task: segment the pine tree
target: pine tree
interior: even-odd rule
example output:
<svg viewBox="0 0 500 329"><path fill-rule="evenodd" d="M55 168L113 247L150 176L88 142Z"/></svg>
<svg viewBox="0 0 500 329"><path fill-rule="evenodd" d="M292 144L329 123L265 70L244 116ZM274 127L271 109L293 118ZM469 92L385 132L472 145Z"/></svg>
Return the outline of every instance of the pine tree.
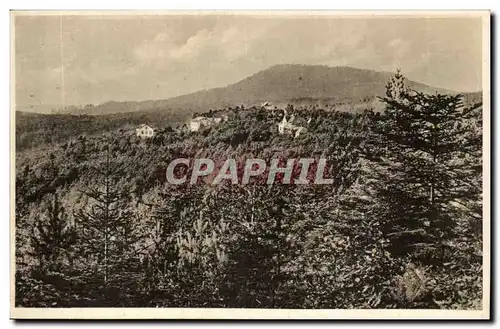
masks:
<svg viewBox="0 0 500 329"><path fill-rule="evenodd" d="M68 216L58 200L57 194L55 193L53 201L47 206L46 215L41 216L35 224L32 231L31 240L33 251L32 255L38 258L40 268L59 268L61 264L61 257L67 255L76 238L76 233L68 220Z"/></svg>
<svg viewBox="0 0 500 329"><path fill-rule="evenodd" d="M91 257L97 262L98 272L102 272L103 279L106 284L113 274L120 274L134 255L134 245L141 237L137 228L138 223L132 216L128 208L129 204L128 198L130 194L126 188L117 186L121 169L119 164L111 162L109 146L105 150L105 161L102 168L94 168L103 180L101 186L94 188L89 188L83 192L92 202L89 208L78 210L75 215L83 249L85 255Z"/></svg>
<svg viewBox="0 0 500 329"><path fill-rule="evenodd" d="M234 236L230 245L226 274L230 281L223 285L222 292L231 307L283 307L287 300L285 264L290 261L290 247L287 239L290 223L294 218L290 213L289 200L294 188L287 185L279 186L273 185L269 187L253 186L246 186L237 194L227 196L232 198L231 206L235 211L231 227L231 231ZM231 218L228 210L224 218Z"/></svg>
<svg viewBox="0 0 500 329"><path fill-rule="evenodd" d="M479 145L472 145L464 139L464 135L469 135L470 129L464 123L464 107L461 95L426 94L410 90L405 84L405 79L398 70L395 76L387 85L386 96L380 99L386 104L386 109L382 116L378 128L385 145L378 166L378 187L376 187L379 201L382 200L386 231L393 237L396 249L403 253L411 249L420 247L438 249L440 244L454 236L454 223L458 210L455 203L465 199L477 199L479 192L477 188L471 188L470 177L477 177L477 167L462 159L466 154L476 152Z"/></svg>
<svg viewBox="0 0 500 329"><path fill-rule="evenodd" d="M175 279L177 263L179 257L175 245L176 234L181 226L181 218L187 204L186 199L189 199L189 193L182 188L173 187L166 192L159 192L146 198L143 205L148 209L145 213L146 222L144 235L146 236L144 249L145 257L145 268L149 289L157 290L165 285L167 279Z"/></svg>

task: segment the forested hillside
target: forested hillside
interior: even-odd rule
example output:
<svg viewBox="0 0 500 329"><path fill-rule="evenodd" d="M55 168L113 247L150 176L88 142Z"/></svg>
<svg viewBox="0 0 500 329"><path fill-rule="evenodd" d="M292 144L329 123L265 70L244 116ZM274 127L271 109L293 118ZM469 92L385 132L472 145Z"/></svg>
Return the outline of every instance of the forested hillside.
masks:
<svg viewBox="0 0 500 329"><path fill-rule="evenodd" d="M18 116L16 127L16 307L236 307L259 308L421 308L480 309L482 297L482 103L464 100L460 95L412 92L399 72L387 85L385 94L379 95L385 109L382 113L371 110L353 113L321 108L288 108L288 112L310 120L306 133L296 138L278 133L279 113L259 108L240 108L231 110L227 121L193 133L162 128L154 138L142 139L126 132L119 120L79 117L64 123L40 124L26 116ZM330 185L238 184L194 184L170 185L164 178L169 161L181 157L189 158L204 157L219 162L229 159L259 159L327 158L326 175L335 181ZM43 149L35 147L40 139L48 146ZM48 139L47 126L54 132Z"/></svg>
<svg viewBox="0 0 500 329"><path fill-rule="evenodd" d="M158 109L143 112L125 113L119 113L99 116L66 114L42 114L18 111L15 113L16 119L16 151L22 151L27 149L45 146L48 144L58 144L82 136L92 136L121 130L122 134L128 131L132 131L140 124L146 123L156 128L161 129L176 127L183 124L188 120L192 113L188 111L170 111L167 109Z"/></svg>

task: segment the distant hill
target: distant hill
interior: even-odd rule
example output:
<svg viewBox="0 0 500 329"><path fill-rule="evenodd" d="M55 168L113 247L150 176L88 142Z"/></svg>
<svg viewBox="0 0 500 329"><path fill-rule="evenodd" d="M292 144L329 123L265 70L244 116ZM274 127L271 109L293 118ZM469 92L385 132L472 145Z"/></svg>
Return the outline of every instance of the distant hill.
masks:
<svg viewBox="0 0 500 329"><path fill-rule="evenodd" d="M345 102L354 103L370 100L385 93L385 85L393 74L391 73L345 67L337 67L298 65L277 65L253 75L236 83L223 88L218 88L194 93L169 99L168 104L175 107L185 106L220 107L242 104L255 105L264 101L279 102L305 102L322 101L326 103L341 103ZM409 87L428 92L438 92L448 93L452 91L439 89L415 82L409 81Z"/></svg>
<svg viewBox="0 0 500 329"><path fill-rule="evenodd" d="M356 110L355 105L365 107L377 107L378 103L376 97L384 94L387 81L392 77L393 73L346 67L333 67L314 65L297 65L287 64L274 66L259 72L236 83L223 87L200 91L189 94L162 100L133 101L119 102L110 101L97 106L88 106L79 109L71 108L69 112L75 114L89 114L93 115L132 112L148 110L160 110L179 111L186 115L196 112L204 112L210 109L241 105L249 106L258 105L268 100L274 104L289 103L299 105L309 105L332 106L340 110ZM453 91L437 88L420 83L408 81L408 85L414 89L425 92L456 93Z"/></svg>

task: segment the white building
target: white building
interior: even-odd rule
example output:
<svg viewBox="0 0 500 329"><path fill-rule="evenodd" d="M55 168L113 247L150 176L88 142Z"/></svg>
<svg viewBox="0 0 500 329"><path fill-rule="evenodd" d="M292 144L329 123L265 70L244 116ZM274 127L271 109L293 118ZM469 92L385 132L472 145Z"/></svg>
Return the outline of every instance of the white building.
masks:
<svg viewBox="0 0 500 329"><path fill-rule="evenodd" d="M212 125L220 123L222 120L222 118L213 118L201 117L197 117L190 120L190 131L197 131L201 129L203 127L208 127Z"/></svg>
<svg viewBox="0 0 500 329"><path fill-rule="evenodd" d="M145 124L143 124L136 128L136 136L143 138L150 138L154 136L155 134L155 132L153 128Z"/></svg>
<svg viewBox="0 0 500 329"><path fill-rule="evenodd" d="M294 138L299 136L299 135L307 132L307 128L306 127L294 124L295 117L296 116L292 114L292 115L288 120L287 117L287 112L285 109L284 114L282 121L278 124L278 132L281 134L289 134L293 136ZM309 124L311 120L310 118L307 122L307 124Z"/></svg>
<svg viewBox="0 0 500 329"><path fill-rule="evenodd" d="M266 102L261 103L261 108L263 108L267 110L271 110L275 109L275 106L270 102L266 101Z"/></svg>

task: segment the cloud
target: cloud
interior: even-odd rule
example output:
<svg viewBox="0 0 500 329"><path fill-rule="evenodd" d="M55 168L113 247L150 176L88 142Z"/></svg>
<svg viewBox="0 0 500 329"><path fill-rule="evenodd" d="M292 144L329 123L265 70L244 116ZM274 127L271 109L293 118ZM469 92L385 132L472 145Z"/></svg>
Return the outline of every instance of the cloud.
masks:
<svg viewBox="0 0 500 329"><path fill-rule="evenodd" d="M246 55L253 43L263 37L270 25L250 27L246 24L235 25L231 26L226 21L210 29L207 28L198 30L195 34L190 36L183 43L176 40L174 31L163 31L159 33L151 40L147 40L143 42L134 49L134 54L139 62L145 65L150 64L157 67L161 66L161 62L165 65L182 62L187 63L202 59L205 63L209 60L226 61L230 62L238 59Z"/></svg>
<svg viewBox="0 0 500 329"><path fill-rule="evenodd" d="M389 49L391 50L396 57L400 58L406 55L407 55L407 53L410 49L410 43L409 41L405 41L400 38L396 38L391 40L388 44Z"/></svg>
<svg viewBox="0 0 500 329"><path fill-rule="evenodd" d="M168 55L172 48L177 47L174 42L173 38L165 32L161 32L151 41L146 40L134 49L134 53L136 57L140 60L149 61L151 60L164 59L168 57Z"/></svg>

